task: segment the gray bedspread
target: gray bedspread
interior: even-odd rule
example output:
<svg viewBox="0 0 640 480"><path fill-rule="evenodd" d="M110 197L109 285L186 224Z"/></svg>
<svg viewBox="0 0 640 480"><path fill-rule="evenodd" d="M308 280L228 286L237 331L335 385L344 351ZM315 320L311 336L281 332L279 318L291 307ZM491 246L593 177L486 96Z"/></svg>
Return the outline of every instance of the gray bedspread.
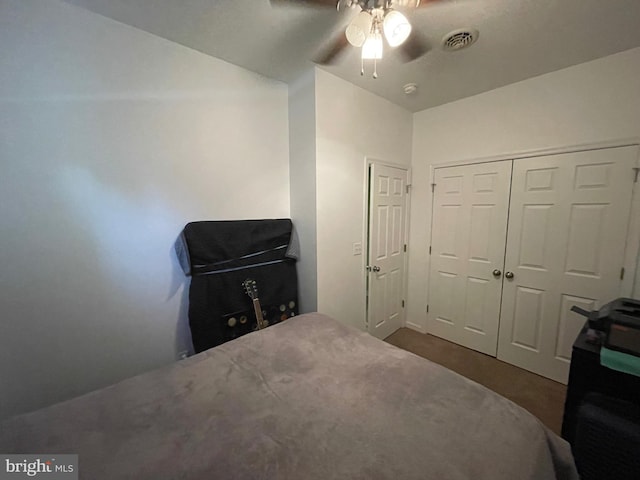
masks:
<svg viewBox="0 0 640 480"><path fill-rule="evenodd" d="M578 478L568 444L546 429L535 417L503 397L436 364L344 326L321 314L307 314L249 335L171 365L63 403L6 421L0 425L0 453L78 453L81 479L267 479L324 480L333 479L542 480Z"/></svg>

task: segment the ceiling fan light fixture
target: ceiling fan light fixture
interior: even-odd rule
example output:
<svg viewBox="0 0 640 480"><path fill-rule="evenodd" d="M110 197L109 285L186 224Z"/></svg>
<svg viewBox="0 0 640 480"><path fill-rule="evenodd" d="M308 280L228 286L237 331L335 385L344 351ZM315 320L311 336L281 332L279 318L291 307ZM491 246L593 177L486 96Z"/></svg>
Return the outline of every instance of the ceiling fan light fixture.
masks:
<svg viewBox="0 0 640 480"><path fill-rule="evenodd" d="M365 43L371 31L372 24L373 20L372 15L368 12L363 10L350 22L345 31L346 37L350 44L356 47L362 47Z"/></svg>
<svg viewBox="0 0 640 480"><path fill-rule="evenodd" d="M382 59L383 51L383 41L380 32L374 31L369 34L366 39L362 47L362 59Z"/></svg>
<svg viewBox="0 0 640 480"><path fill-rule="evenodd" d="M396 47L405 42L411 33L412 27L407 18L401 13L395 10L390 10L385 15L383 23L383 28L386 39L390 47Z"/></svg>

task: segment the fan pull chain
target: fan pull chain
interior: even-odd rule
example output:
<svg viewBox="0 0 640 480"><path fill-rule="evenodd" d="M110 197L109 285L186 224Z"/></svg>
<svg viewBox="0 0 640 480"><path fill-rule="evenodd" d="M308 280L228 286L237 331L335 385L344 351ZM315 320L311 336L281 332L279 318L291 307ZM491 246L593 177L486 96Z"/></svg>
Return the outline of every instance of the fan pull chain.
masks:
<svg viewBox="0 0 640 480"><path fill-rule="evenodd" d="M373 79L377 79L378 78L377 69L377 59L374 58L373 61L374 68L373 75L372 74ZM365 72L364 65L364 59L361 59L361 76L364 76Z"/></svg>

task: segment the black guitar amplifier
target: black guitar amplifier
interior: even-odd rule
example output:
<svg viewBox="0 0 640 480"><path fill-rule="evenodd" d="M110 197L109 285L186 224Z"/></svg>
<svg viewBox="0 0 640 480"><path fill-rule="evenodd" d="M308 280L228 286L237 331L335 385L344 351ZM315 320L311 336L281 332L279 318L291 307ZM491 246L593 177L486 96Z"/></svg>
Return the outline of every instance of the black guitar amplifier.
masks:
<svg viewBox="0 0 640 480"><path fill-rule="evenodd" d="M292 222L288 219L270 220L216 221L193 222L186 225L176 244L176 252L185 273L192 276L189 294L189 322L195 352L200 352L258 329L258 317L263 316L262 326L273 325L298 314L298 299L296 261L298 257L298 245ZM253 287L248 292L246 287L248 280Z"/></svg>

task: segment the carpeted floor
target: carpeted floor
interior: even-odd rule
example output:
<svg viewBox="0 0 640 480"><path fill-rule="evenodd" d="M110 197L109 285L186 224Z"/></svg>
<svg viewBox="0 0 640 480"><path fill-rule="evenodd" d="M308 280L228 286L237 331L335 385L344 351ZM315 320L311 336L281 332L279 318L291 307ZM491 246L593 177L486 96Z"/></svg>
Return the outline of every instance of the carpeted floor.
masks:
<svg viewBox="0 0 640 480"><path fill-rule="evenodd" d="M484 354L466 348L428 334L423 334L403 327L386 339L387 342L444 366L491 389L531 412L553 431L560 434L566 390L566 386L506 363Z"/></svg>

